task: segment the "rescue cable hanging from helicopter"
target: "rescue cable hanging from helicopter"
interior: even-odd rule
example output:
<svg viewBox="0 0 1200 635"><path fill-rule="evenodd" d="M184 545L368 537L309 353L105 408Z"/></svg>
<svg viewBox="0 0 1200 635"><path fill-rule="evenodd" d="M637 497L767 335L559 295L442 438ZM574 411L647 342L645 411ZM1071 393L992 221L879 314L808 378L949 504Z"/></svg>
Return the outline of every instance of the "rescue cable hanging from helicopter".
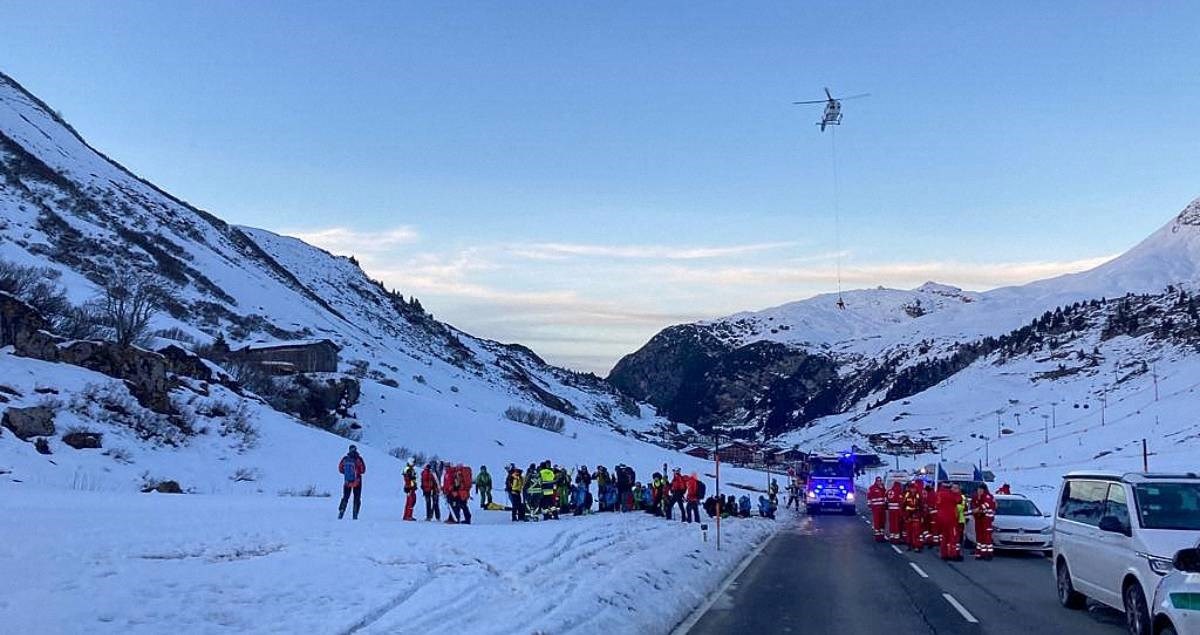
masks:
<svg viewBox="0 0 1200 635"><path fill-rule="evenodd" d="M842 101L866 97L871 94L867 93L838 98L833 97L828 87L824 89L827 98L822 100L801 101L793 102L794 105L824 104L824 110L821 120L816 123L824 133L828 127L830 131L830 150L833 185L833 199L835 243L836 277L838 299L836 304L839 309L846 309L842 293L842 264L841 241L841 226L839 200L839 178L837 166L836 135L834 126L840 126L842 119Z"/></svg>

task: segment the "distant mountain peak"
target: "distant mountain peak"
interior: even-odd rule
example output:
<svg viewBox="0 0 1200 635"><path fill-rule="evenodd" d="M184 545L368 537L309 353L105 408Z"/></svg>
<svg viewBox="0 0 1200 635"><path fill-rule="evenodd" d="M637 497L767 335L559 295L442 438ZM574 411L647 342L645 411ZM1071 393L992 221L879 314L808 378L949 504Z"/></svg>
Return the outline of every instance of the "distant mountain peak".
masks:
<svg viewBox="0 0 1200 635"><path fill-rule="evenodd" d="M1194 226L1200 227L1200 198L1196 198L1185 207L1175 219L1175 226L1183 225Z"/></svg>
<svg viewBox="0 0 1200 635"><path fill-rule="evenodd" d="M913 290L922 293L932 293L944 295L960 295L963 291L961 288L932 281L928 281Z"/></svg>

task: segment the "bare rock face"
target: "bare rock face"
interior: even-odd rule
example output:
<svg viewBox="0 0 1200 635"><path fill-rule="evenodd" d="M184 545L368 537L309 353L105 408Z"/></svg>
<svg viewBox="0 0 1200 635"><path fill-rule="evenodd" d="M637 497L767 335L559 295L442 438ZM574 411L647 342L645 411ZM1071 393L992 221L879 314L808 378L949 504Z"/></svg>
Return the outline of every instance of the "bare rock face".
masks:
<svg viewBox="0 0 1200 635"><path fill-rule="evenodd" d="M0 422L4 427L9 429L19 438L26 441L35 437L51 436L55 433L54 418L55 413L51 408L40 406L23 408L10 408L6 409Z"/></svg>
<svg viewBox="0 0 1200 635"><path fill-rule="evenodd" d="M5 292L0 292L0 347L12 345L17 349L18 354L22 354L21 350L33 344L35 340L39 339L39 333L45 336L49 324L33 307L14 296Z"/></svg>
<svg viewBox="0 0 1200 635"><path fill-rule="evenodd" d="M168 393L175 387L175 381L169 376L167 359L161 354L133 347L123 347L113 342L99 341L75 341L59 347L59 361L79 366L116 378L125 380L131 392L143 406L160 413L173 413Z"/></svg>
<svg viewBox="0 0 1200 635"><path fill-rule="evenodd" d="M102 434L95 432L72 432L63 436L63 442L67 445L75 449L101 449Z"/></svg>

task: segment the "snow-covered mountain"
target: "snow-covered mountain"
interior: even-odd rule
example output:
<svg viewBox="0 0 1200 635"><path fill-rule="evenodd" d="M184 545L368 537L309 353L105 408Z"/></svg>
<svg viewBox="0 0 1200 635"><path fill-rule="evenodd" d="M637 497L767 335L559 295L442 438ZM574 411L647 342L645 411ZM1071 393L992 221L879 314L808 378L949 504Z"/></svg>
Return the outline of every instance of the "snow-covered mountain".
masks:
<svg viewBox="0 0 1200 635"><path fill-rule="evenodd" d="M704 429L714 424L739 427L749 436L774 437L806 426L820 419L873 413L878 406L928 390L940 391L940 383L975 364L982 364L998 353L995 342L1011 342L1022 332L1063 342L1106 341L1111 333L1098 318L1062 332L1042 321L1080 302L1124 297L1128 294L1170 295L1167 289L1190 288L1200 279L1200 203L1197 199L1163 227L1128 252L1089 271L976 294L931 282L909 291L879 288L844 293L845 309L837 308L837 296L825 295L756 312L741 313L714 320L670 327L618 363L608 378L631 395L649 401L674 420ZM1179 327L1161 314L1143 318L1172 332ZM1005 359L1037 353L1027 348L1004 352ZM1148 342L1140 360L1158 357L1157 349ZM1194 354L1183 334L1180 359Z"/></svg>
<svg viewBox="0 0 1200 635"><path fill-rule="evenodd" d="M94 149L54 111L12 79L0 73L0 261L34 268L77 305L93 298L117 274L131 272L170 290L163 311L154 318L155 348L174 343L188 349L204 347L221 334L233 348L252 342L327 339L340 346L338 370L362 384L338 407L339 429L382 452L402 446L411 452L495 463L496 448L516 462L550 458L579 461L612 461L644 455L662 458L662 450L634 440L654 438L667 422L597 377L550 366L527 348L474 337L434 319L416 301L369 278L353 260L265 230L232 225L156 187ZM0 350L6 372L0 387L13 390L0 403L27 408L48 400L76 425L87 425L87 403L70 412L79 391L100 385L117 399L129 399L121 382L88 369L61 370L61 365L20 359ZM553 413L567 424L561 435L504 419L510 407ZM0 433L0 442L24 458L0 461L0 468L35 464L32 446ZM199 462L189 476L209 487L231 487L224 477L203 476ZM289 417L272 415L251 399L254 419L296 421ZM313 430L330 438L331 454L344 450L344 440ZM281 433L275 437L283 445L305 432ZM184 379L180 383L200 391L219 390ZM72 476L34 476L69 485ZM244 397L229 392L222 397L235 407ZM180 416L196 417L195 409L179 406ZM172 392L171 403L195 398ZM110 461L103 467L131 477ZM111 438L123 434L115 428L106 430ZM203 452L197 461L218 459ZM128 439L135 447L146 439Z"/></svg>

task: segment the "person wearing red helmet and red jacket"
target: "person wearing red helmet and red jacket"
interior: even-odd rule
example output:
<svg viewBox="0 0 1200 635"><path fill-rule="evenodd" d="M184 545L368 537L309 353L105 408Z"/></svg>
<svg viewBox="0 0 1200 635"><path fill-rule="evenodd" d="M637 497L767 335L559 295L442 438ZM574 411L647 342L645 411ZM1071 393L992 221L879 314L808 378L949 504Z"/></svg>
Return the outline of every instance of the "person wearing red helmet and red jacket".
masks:
<svg viewBox="0 0 1200 635"><path fill-rule="evenodd" d="M420 477L420 486L425 501L426 511L426 521L430 521L434 519L440 521L440 499L438 480L429 463L426 463L422 471Z"/></svg>
<svg viewBox="0 0 1200 635"><path fill-rule="evenodd" d="M357 520L361 504L362 478L366 471L365 462L359 454L355 445L350 445L348 452L339 462L339 472L343 477L343 494L339 506L338 518L343 519L349 498L353 493L353 507L352 518Z"/></svg>
<svg viewBox="0 0 1200 635"><path fill-rule="evenodd" d="M885 528L887 497L887 491L884 485L882 477L876 477L875 481L869 488L867 494L867 500L872 516L872 523L875 541L878 542L884 542L885 538Z"/></svg>
<svg viewBox="0 0 1200 635"><path fill-rule="evenodd" d="M410 458L403 472L404 490L406 497L403 520L408 521L415 521L413 513L416 502L416 492L418 488L417 481L417 475L415 469L413 460Z"/></svg>

